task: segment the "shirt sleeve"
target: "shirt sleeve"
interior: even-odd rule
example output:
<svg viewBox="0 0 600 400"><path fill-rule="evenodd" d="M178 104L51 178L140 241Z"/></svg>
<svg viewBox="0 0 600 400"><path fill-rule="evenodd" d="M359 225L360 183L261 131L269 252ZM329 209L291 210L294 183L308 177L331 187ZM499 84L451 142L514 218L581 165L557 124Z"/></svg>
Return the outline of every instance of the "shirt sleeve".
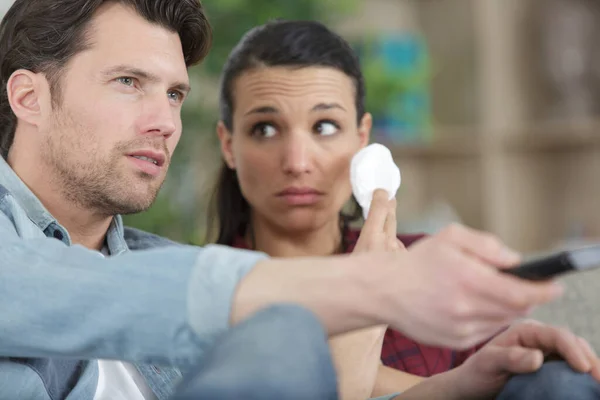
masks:
<svg viewBox="0 0 600 400"><path fill-rule="evenodd" d="M0 338L0 356L33 357L65 357L83 359L118 359L126 361L174 365L184 367L194 363L221 333L228 329L231 304L237 285L259 260L266 258L263 254L217 246L200 247L190 246L173 246L134 252L107 258L78 245L68 246L61 241L50 238L28 240L20 238L6 214L0 213Z"/></svg>

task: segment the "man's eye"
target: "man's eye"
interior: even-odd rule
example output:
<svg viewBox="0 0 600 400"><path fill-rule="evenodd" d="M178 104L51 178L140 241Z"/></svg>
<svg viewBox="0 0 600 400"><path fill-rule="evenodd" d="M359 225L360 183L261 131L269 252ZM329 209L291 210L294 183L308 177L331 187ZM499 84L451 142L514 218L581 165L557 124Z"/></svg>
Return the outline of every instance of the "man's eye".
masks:
<svg viewBox="0 0 600 400"><path fill-rule="evenodd" d="M135 78L127 77L120 77L116 79L118 80L117 81L127 86L133 86L135 82L134 79Z"/></svg>
<svg viewBox="0 0 600 400"><path fill-rule="evenodd" d="M169 99L174 101L176 102L180 102L182 101L184 97L183 93L182 93L178 91L169 91L168 93Z"/></svg>

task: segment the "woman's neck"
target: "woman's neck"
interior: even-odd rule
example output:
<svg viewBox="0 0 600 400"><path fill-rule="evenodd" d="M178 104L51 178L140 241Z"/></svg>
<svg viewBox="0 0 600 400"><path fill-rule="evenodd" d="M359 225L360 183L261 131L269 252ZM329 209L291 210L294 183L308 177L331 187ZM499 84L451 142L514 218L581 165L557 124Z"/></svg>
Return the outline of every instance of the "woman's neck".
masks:
<svg viewBox="0 0 600 400"><path fill-rule="evenodd" d="M265 253L273 257L300 257L325 256L340 253L342 249L342 233L339 226L339 221L335 220L317 229L304 232L291 232L283 230L276 226L260 218L254 218L251 227L251 231L246 238L249 243L254 245L254 249Z"/></svg>

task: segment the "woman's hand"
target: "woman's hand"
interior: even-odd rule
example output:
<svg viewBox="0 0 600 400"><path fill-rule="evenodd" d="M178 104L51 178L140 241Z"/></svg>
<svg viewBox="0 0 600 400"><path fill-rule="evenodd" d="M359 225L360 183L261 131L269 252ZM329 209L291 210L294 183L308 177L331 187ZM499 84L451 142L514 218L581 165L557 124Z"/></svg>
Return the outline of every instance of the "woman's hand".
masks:
<svg viewBox="0 0 600 400"><path fill-rule="evenodd" d="M396 203L396 198L388 200L389 196L385 190L378 189L374 193L369 213L363 227L358 241L353 252L382 251L394 251L405 250L404 245L397 238Z"/></svg>
<svg viewBox="0 0 600 400"><path fill-rule="evenodd" d="M480 400L495 399L511 376L515 374L523 374L535 372L541 367L546 355L557 355L564 360L576 371L583 373L589 373L600 383L600 361L591 347L585 339L577 336L567 329L552 326L533 321L524 321L514 325L493 339L455 371L455 386L452 391L458 399Z"/></svg>

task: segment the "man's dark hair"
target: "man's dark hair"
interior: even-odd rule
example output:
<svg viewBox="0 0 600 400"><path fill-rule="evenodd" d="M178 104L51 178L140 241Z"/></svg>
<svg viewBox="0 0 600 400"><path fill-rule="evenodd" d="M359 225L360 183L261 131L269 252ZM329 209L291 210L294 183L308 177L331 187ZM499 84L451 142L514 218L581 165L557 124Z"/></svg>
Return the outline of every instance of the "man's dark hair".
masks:
<svg viewBox="0 0 600 400"><path fill-rule="evenodd" d="M24 69L37 73L43 73L49 81L53 104L61 104L60 80L62 71L70 59L90 46L88 34L91 20L98 9L106 3L118 3L130 7L149 22L157 24L179 35L187 67L202 61L210 49L212 38L212 30L199 0L16 0L4 17L0 25L0 153L5 159L13 142L17 120L9 104L7 90L7 83L10 77L16 70Z"/></svg>

